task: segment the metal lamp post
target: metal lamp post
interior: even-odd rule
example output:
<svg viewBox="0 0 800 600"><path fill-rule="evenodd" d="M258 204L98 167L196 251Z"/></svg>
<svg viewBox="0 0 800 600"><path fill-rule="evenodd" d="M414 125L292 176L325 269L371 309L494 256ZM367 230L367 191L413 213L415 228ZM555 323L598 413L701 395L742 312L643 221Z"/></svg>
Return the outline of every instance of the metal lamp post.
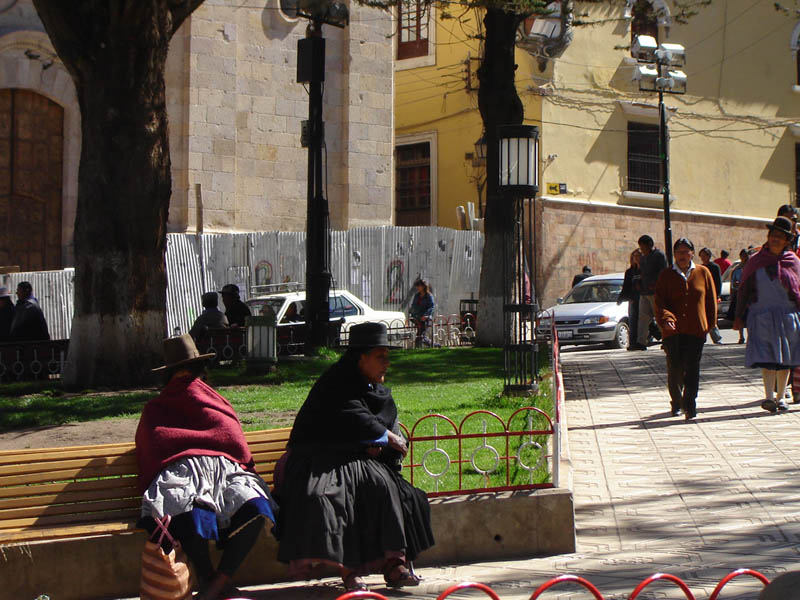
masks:
<svg viewBox="0 0 800 600"><path fill-rule="evenodd" d="M503 265L504 299L503 303L504 349L504 392L508 395L528 395L537 391L535 320L538 307L534 282L536 270L536 256L534 240L534 200L539 188L538 171L538 141L539 131L537 127L524 125L506 125L498 128L499 153L499 192L503 202L513 203L512 222L505 224L503 235L504 242Z"/></svg>
<svg viewBox="0 0 800 600"><path fill-rule="evenodd" d="M330 261L330 231L328 202L323 193L323 178L322 149L324 145L323 98L323 86L325 69L325 41L322 35L323 23L343 27L349 22L349 11L343 3L326 0L299 0L297 7L297 16L309 19L305 38L298 40L298 56L297 77L298 83L307 83L309 96L309 119L302 125L301 144L308 149L306 263L306 323L308 330L306 341L306 354L313 354L316 348L327 345L329 325L329 294L331 282Z"/></svg>
<svg viewBox="0 0 800 600"><path fill-rule="evenodd" d="M663 43L657 46L656 41L652 36L641 35L636 37L632 50L639 64L634 71L633 80L638 80L640 91L659 92L659 153L661 160L661 172L665 228L665 251L669 266L673 265L671 220L670 215L669 144L666 111L663 99L664 93L677 94L686 94L687 78L685 73L677 68L685 65L685 48L679 44Z"/></svg>

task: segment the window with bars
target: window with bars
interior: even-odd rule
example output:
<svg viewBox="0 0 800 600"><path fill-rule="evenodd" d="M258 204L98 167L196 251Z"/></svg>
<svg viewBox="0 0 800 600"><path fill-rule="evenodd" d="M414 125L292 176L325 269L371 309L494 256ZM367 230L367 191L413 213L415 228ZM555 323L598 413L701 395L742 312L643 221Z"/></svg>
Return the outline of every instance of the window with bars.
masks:
<svg viewBox="0 0 800 600"><path fill-rule="evenodd" d="M649 193L661 193L661 163L659 155L659 129L658 125L645 124L633 122L628 122L628 190Z"/></svg>
<svg viewBox="0 0 800 600"><path fill-rule="evenodd" d="M398 6L399 13L398 26L398 60L427 56L429 39L428 30L429 13L425 4L420 0L401 0Z"/></svg>
<svg viewBox="0 0 800 600"><path fill-rule="evenodd" d="M429 142L398 146L396 150L396 193L395 226L423 226L431 224L431 182L430 171L431 167Z"/></svg>
<svg viewBox="0 0 800 600"><path fill-rule="evenodd" d="M658 21L655 9L649 0L637 0L634 5L632 10L631 31L631 44L632 46L637 36L642 35L652 36L658 44Z"/></svg>

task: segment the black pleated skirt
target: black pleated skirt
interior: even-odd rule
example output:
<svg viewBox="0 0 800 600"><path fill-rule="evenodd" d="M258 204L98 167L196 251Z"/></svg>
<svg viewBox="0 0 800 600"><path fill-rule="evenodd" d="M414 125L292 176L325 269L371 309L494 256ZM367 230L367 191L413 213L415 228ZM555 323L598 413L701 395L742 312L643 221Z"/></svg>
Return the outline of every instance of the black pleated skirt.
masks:
<svg viewBox="0 0 800 600"><path fill-rule="evenodd" d="M307 559L340 565L363 573L371 570L390 553L404 554L407 560L414 560L418 554L434 544L430 521L430 509L425 492L412 486L393 468L362 453L299 452L295 449L288 455L275 496L281 510L276 529L279 544L278 559L286 563Z"/></svg>

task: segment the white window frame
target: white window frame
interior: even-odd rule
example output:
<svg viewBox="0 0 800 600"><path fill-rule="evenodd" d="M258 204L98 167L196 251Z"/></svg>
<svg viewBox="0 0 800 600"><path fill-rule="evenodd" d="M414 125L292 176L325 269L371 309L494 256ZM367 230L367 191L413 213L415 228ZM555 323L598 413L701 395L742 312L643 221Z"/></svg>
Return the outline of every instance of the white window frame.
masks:
<svg viewBox="0 0 800 600"><path fill-rule="evenodd" d="M437 20L436 21L437 9L431 4L427 6L428 14L428 55L404 59L397 59L398 51L399 35L398 31L399 23L399 7L392 11L393 31L393 54L395 71L401 71L426 66L432 66L436 64L436 42Z"/></svg>

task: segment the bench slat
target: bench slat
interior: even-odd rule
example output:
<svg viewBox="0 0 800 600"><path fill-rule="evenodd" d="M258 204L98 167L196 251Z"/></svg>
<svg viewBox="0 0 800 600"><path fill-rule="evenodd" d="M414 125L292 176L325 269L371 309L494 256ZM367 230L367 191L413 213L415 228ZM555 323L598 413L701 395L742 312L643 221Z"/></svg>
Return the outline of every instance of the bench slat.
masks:
<svg viewBox="0 0 800 600"><path fill-rule="evenodd" d="M7 528L4 524L15 522L13 520L60 515L82 515L86 513L125 509L140 509L142 504L141 497L137 496L124 499L114 498L106 501L75 503L41 505L6 509L0 510L0 529Z"/></svg>
<svg viewBox="0 0 800 600"><path fill-rule="evenodd" d="M46 483L41 483L34 485L7 487L0 487L0 499L6 498L27 497L50 494L73 493L80 493L93 490L115 490L119 489L122 494L126 488L138 489L136 484L138 477L119 477L115 478L98 479L77 481L66 481Z"/></svg>
<svg viewBox="0 0 800 600"><path fill-rule="evenodd" d="M47 461L0 466L0 482L3 476L24 473L34 473L59 471L71 469L116 467L126 469L130 473L138 473L138 464L135 456L126 454L118 457L96 457L78 458L67 460Z"/></svg>
<svg viewBox="0 0 800 600"><path fill-rule="evenodd" d="M27 527L41 527L61 525L100 523L112 521L120 521L129 520L134 523L139 517L141 506L139 505L134 508L123 508L109 511L62 515L46 516L31 518L24 518L10 519L0 522L0 530Z"/></svg>
<svg viewBox="0 0 800 600"><path fill-rule="evenodd" d="M48 482L58 482L79 479L88 479L100 477L112 477L129 476L132 474L130 469L126 467L107 466L107 467L67 469L53 472L34 473L17 475L9 475L0 477L0 487L15 486Z"/></svg>
<svg viewBox="0 0 800 600"><path fill-rule="evenodd" d="M11 509L38 506L45 506L58 503L65 504L69 503L73 504L103 500L107 500L136 497L141 500L138 489L135 485L121 486L111 489L90 489L74 491L61 491L57 493L40 494L33 496L15 496L7 498L0 498L0 511Z"/></svg>
<svg viewBox="0 0 800 600"><path fill-rule="evenodd" d="M133 520L117 520L99 524L90 524L62 527L28 528L19 528L0 531L0 545L11 543L27 542L41 540L63 539L68 538L105 534L133 532L138 531Z"/></svg>
<svg viewBox="0 0 800 600"><path fill-rule="evenodd" d="M135 449L135 444L132 442L121 442L110 444L103 444L65 447L39 448L0 451L0 463L13 462L13 459L21 460L25 457L38 455L91 456L95 456L118 455Z"/></svg>

